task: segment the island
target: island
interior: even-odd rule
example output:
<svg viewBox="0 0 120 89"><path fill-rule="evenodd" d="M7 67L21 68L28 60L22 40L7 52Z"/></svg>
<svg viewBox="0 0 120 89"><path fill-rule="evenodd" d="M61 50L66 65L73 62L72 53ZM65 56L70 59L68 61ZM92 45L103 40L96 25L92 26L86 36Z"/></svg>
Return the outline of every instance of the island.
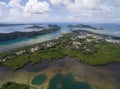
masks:
<svg viewBox="0 0 120 89"><path fill-rule="evenodd" d="M120 63L120 43L120 39L115 39L110 36L99 34L98 34L83 30L78 30L65 34L63 34L63 36L57 39L55 39L48 41L42 42L38 44L33 45L20 48L9 51L8 52L0 53L0 62L1 64L12 68L15 70L20 68L30 62L33 64L46 60L48 61L62 59L67 56L74 58L74 57L76 58L81 62L85 64L94 65L103 65L111 63Z"/></svg>
<svg viewBox="0 0 120 89"><path fill-rule="evenodd" d="M24 28L31 29L39 29L44 28L46 27L35 25L31 25L33 26L26 27Z"/></svg>
<svg viewBox="0 0 120 89"><path fill-rule="evenodd" d="M82 24L72 25L74 24L71 24L67 25L67 27L72 28L77 28L75 27L80 28L87 28L97 30L105 30L102 28L98 28L87 25Z"/></svg>
<svg viewBox="0 0 120 89"><path fill-rule="evenodd" d="M59 25L56 24L48 24L48 27L55 27Z"/></svg>
<svg viewBox="0 0 120 89"><path fill-rule="evenodd" d="M24 32L18 32L18 31L10 33L0 33L0 41L10 40L19 38L23 38L32 37L40 35L49 34L47 33L52 33L52 32L60 30L62 28L59 26L54 26L56 27L45 28L42 30L38 31ZM38 28L38 27L37 26L37 28Z"/></svg>

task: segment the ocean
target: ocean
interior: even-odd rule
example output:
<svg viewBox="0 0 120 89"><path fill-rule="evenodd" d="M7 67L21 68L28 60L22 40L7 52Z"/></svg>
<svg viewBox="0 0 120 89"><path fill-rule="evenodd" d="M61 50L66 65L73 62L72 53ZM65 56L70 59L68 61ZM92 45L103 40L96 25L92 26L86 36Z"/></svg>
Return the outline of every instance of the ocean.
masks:
<svg viewBox="0 0 120 89"><path fill-rule="evenodd" d="M71 31L71 29L67 27L67 25L72 24L80 24L78 23L53 23L51 24L56 24L60 26L61 26L61 30L59 31L58 31L51 33L47 34L34 37L30 38L22 38L11 40L4 41L0 41L0 52L2 52L10 50L16 48L25 46L30 45L31 45L41 42L50 40L55 39L61 36L61 31L65 33L67 33ZM86 23L88 24L84 23L87 25L88 25L95 27L104 29L102 30L97 30L85 28L82 28L82 30L86 30L91 31L97 33L108 35L120 37L120 24L102 24L104 23L99 24L95 23L95 24ZM20 31L25 32L34 31L43 30L41 29L26 29L26 27L32 26L30 25L24 25L26 24L23 25L3 26L0 27L0 33L8 33L16 31ZM46 26L50 23L42 23L44 24L40 24L40 26L43 25L41 26ZM80 28L75 28L78 29Z"/></svg>

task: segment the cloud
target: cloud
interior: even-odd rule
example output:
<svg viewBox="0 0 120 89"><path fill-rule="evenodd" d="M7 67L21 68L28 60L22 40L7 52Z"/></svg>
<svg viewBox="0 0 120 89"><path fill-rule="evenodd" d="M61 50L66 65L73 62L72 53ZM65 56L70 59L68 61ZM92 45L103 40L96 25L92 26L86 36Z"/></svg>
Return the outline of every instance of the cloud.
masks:
<svg viewBox="0 0 120 89"><path fill-rule="evenodd" d="M8 12L9 9L7 8L9 8L7 4L3 2L0 2L0 17L4 17L7 13L8 15L9 10Z"/></svg>
<svg viewBox="0 0 120 89"><path fill-rule="evenodd" d="M44 19L48 19L49 15L46 13L49 12L51 10L48 2L44 1L33 0L29 0L25 5L26 6L21 5L21 3L19 3L23 0L10 0L10 2L8 4L4 2L1 2L0 0L0 14L1 22L41 22L46 20Z"/></svg>
<svg viewBox="0 0 120 89"><path fill-rule="evenodd" d="M100 1L101 0L75 0L75 2L68 5L66 7L67 10L75 12L73 11L78 12L81 10L89 10L100 9L99 5Z"/></svg>
<svg viewBox="0 0 120 89"><path fill-rule="evenodd" d="M120 22L120 0L27 0L27 2L24 0L11 0L7 3L3 2L5 1L4 0L0 1L0 22L33 22L31 21L36 22L50 21L57 22L59 21L64 22L83 22L81 21L90 22ZM20 3L23 2L24 2L24 4Z"/></svg>
<svg viewBox="0 0 120 89"><path fill-rule="evenodd" d="M51 4L56 5L56 6L59 5L67 5L72 4L73 1L74 3L74 0L50 0Z"/></svg>
<svg viewBox="0 0 120 89"><path fill-rule="evenodd" d="M93 22L91 21L96 22L105 22L109 21L107 22L111 21L111 22L116 20L118 23L120 20L120 12L119 14L120 10L120 0L105 0L107 1L99 0L50 0L50 1L54 6L59 5L63 5L61 6L62 10L64 7L64 10L68 11L69 14L67 18L66 19L66 20L75 21L82 21L91 22L89 21ZM64 2L67 1L67 3Z"/></svg>
<svg viewBox="0 0 120 89"><path fill-rule="evenodd" d="M12 0L8 3L9 9L9 13L8 17L13 17L17 18L15 17L20 18L18 17L22 16L23 12L24 12L24 8L20 3L21 0Z"/></svg>
<svg viewBox="0 0 120 89"><path fill-rule="evenodd" d="M43 14L41 13L49 12L50 11L50 7L48 2L44 1L33 0L29 0L26 5L25 7L25 11L29 13L36 14Z"/></svg>
<svg viewBox="0 0 120 89"><path fill-rule="evenodd" d="M22 7L20 3L21 0L10 0L9 4L8 5L12 8L16 9L20 8L23 9L23 5Z"/></svg>

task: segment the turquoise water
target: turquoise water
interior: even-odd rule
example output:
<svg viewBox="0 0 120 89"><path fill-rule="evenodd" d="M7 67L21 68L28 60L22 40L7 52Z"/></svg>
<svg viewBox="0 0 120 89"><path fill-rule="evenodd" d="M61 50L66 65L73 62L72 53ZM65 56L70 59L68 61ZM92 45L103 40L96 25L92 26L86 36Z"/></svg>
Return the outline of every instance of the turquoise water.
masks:
<svg viewBox="0 0 120 89"><path fill-rule="evenodd" d="M55 76L50 80L50 84L49 89L91 89L90 85L88 83L84 82L79 82L74 80L72 75L70 74L69 74L65 76L61 75L62 74L58 74Z"/></svg>
<svg viewBox="0 0 120 89"><path fill-rule="evenodd" d="M61 35L60 36L60 31L57 31L55 32L43 35L30 38L23 38L11 40L5 41L0 41L0 52L8 51L9 50L20 47L24 46L31 45L41 42L46 41L60 37ZM120 37L120 24L87 24L94 27L103 28L105 29L103 30L99 30L87 29L83 28L83 29L91 31L98 33L105 34L109 35L118 36ZM19 25L17 26L12 26L0 27L0 33L7 33L17 31L22 31L26 32L31 31L37 31L42 29L25 29L25 27L31 26L29 25ZM54 23L60 25L62 27L61 30L62 32L67 33L71 31L72 30L68 28L67 25L71 23ZM46 26L50 23L44 23L43 26ZM73 24L77 24L79 23L75 23ZM80 27L79 29L81 29Z"/></svg>
<svg viewBox="0 0 120 89"><path fill-rule="evenodd" d="M10 50L16 48L25 46L30 45L31 45L41 42L46 41L57 38L58 37L60 37L60 32L58 31L55 32L43 35L38 36L31 38L23 38L11 40L5 41L0 41L0 52L2 52Z"/></svg>
<svg viewBox="0 0 120 89"><path fill-rule="evenodd" d="M40 85L45 82L46 78L47 79L46 75L40 75L36 77L32 80L32 84L35 85Z"/></svg>

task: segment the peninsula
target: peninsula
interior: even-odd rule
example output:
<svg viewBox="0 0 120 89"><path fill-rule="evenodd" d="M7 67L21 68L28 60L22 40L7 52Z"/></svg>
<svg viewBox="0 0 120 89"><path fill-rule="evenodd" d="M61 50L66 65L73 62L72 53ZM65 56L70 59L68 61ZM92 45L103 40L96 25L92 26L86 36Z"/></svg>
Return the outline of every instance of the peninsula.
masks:
<svg viewBox="0 0 120 89"><path fill-rule="evenodd" d="M78 30L65 34L63 34L63 36L57 39L52 40L44 42L34 45L24 47L13 50L6 52L0 54L0 61L2 65L8 66L16 70L17 69L22 67L28 63L28 62L37 63L43 60L49 60L47 61L61 59L67 56L71 57L75 57L80 61L86 64L93 65L102 65L110 63L120 63L120 54L119 56L120 50L120 39L115 39L109 36L94 33L82 30Z"/></svg>

